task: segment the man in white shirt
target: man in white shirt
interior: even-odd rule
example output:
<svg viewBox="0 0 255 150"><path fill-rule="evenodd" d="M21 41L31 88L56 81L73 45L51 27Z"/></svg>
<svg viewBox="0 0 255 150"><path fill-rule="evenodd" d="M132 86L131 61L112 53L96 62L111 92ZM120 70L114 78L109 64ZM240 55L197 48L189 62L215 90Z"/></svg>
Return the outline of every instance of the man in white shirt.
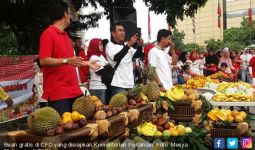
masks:
<svg viewBox="0 0 255 150"><path fill-rule="evenodd" d="M177 63L177 58L174 47L174 44L171 39L171 31L164 29L160 29L157 36L157 42L158 42L156 46L149 51L148 58L149 64L153 67L155 67L155 79L159 86L161 91L165 91L169 89L173 86L172 76L171 65L176 65ZM168 53L163 49L165 49L169 47L170 45L170 49Z"/></svg>
<svg viewBox="0 0 255 150"><path fill-rule="evenodd" d="M249 67L250 59L253 57L251 56L253 55L249 54L249 50L246 48L245 47L244 52L240 57L241 61L241 67L240 71L241 79L242 81L247 82L252 84L252 79L249 74L249 72L248 65Z"/></svg>
<svg viewBox="0 0 255 150"><path fill-rule="evenodd" d="M119 65L116 70L111 83L111 89L112 95L119 93L126 90L134 87L134 83L133 66L132 58L136 56L138 53L142 53L142 51L134 49L132 47L138 40L137 34L136 34L130 38L126 45L124 42L125 42L125 33L124 26L120 23L114 23L111 27L111 42L108 43L106 47L106 56L109 63L113 67L118 63L116 62L120 62Z"/></svg>

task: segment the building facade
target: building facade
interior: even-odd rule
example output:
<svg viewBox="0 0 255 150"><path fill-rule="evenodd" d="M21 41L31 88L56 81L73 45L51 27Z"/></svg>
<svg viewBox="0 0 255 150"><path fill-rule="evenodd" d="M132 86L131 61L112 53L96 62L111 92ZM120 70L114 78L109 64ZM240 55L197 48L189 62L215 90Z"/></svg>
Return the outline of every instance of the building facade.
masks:
<svg viewBox="0 0 255 150"><path fill-rule="evenodd" d="M220 23L221 21L221 28L218 27L218 16L217 12L218 8L218 0L208 0L208 1L204 7L199 9L197 13L193 18L188 17L184 17L183 21L179 20L178 19L176 28L180 31L184 31L185 35L184 43L190 43L194 42L199 44L200 45L204 45L204 41L212 38L217 39L222 39L223 37L223 30L226 29L233 27L239 27L243 17L248 17L248 8L249 10L251 4L252 13L252 17L254 21L255 17L255 0L219 0L220 4L221 12Z"/></svg>

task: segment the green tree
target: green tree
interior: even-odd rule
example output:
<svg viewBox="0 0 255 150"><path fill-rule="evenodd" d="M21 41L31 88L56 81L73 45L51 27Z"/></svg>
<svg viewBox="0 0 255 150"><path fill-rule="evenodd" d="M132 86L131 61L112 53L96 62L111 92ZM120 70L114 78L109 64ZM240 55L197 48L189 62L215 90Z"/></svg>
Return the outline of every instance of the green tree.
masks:
<svg viewBox="0 0 255 150"><path fill-rule="evenodd" d="M233 28L228 29L224 31L224 40L225 46L229 46L234 48L233 50L242 48L246 46L250 45L250 24L248 18L243 18L243 21L241 23L241 27ZM255 39L255 33L253 29L251 37L251 39ZM253 21L253 28L254 30L255 29L255 21Z"/></svg>
<svg viewBox="0 0 255 150"><path fill-rule="evenodd" d="M176 49L181 50L183 50L185 46L183 40L185 36L185 35L184 31L180 32L179 33L178 29L174 29L172 37L172 39L175 44Z"/></svg>
<svg viewBox="0 0 255 150"><path fill-rule="evenodd" d="M220 39L216 40L214 39L210 39L208 40L207 40L204 42L206 46L207 51L208 50L211 50L216 51L222 48L223 44L223 41L219 40Z"/></svg>
<svg viewBox="0 0 255 150"><path fill-rule="evenodd" d="M185 47L184 51L190 52L194 50L198 52L204 52L205 51L203 47L204 46L201 46L196 43L189 43L185 45Z"/></svg>

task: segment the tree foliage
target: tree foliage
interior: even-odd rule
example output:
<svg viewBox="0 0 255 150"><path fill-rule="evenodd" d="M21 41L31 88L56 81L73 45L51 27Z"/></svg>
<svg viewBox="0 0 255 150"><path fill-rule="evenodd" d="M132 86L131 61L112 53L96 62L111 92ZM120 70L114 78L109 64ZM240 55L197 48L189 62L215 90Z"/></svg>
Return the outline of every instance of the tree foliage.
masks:
<svg viewBox="0 0 255 150"><path fill-rule="evenodd" d="M227 46L231 47L231 46L235 49L240 49L246 46L250 45L250 24L248 18L243 18L243 21L241 23L241 27L233 28L228 29L224 31L224 40L225 46ZM255 34L254 30L253 31L251 35L251 39L255 40ZM253 21L253 29L254 29L255 29L255 21ZM251 41L254 43L255 41Z"/></svg>
<svg viewBox="0 0 255 150"><path fill-rule="evenodd" d="M157 14L166 14L167 16L167 23L173 27L176 25L176 20L179 19L183 20L184 15L192 17L190 16L192 16L196 13L199 8L204 6L206 4L207 0L144 0L147 5L150 6L150 10L154 11Z"/></svg>
<svg viewBox="0 0 255 150"><path fill-rule="evenodd" d="M207 40L204 42L207 50L211 50L216 51L221 49L223 45L223 42L222 41L218 39L219 40L212 39L208 39L210 40Z"/></svg>
<svg viewBox="0 0 255 150"><path fill-rule="evenodd" d="M0 0L0 26L3 27L4 26L8 31L16 37L17 41L17 48L18 52L14 54L38 54L39 40L40 36L42 32L50 23L49 19L46 12L48 6L53 2L58 2L62 1L62 0ZM76 13L76 12L82 5L86 8L87 7L91 7L95 9L95 11L89 14L78 15L79 20L73 21L70 27L70 31L73 31L81 29L87 29L98 26L98 21L101 17L102 13L96 11L99 6L102 6L104 9L103 14L107 16L108 20L112 18L112 9L114 6L121 7L133 7L135 0L63 0L64 1L67 2L70 7L72 12ZM173 28L176 23L176 19L183 19L184 15L188 16L192 16L196 11L197 13L198 8L204 6L207 0L179 0L175 1L165 0L144 0L145 4L153 11L157 14L167 14L167 21ZM0 51L0 54L6 54L6 51ZM15 51L12 51L7 53L12 55ZM9 40L4 39L0 39L6 42ZM4 34L0 33L1 38ZM180 46L182 45L180 42ZM16 46L12 46L15 48Z"/></svg>
<svg viewBox="0 0 255 150"><path fill-rule="evenodd" d="M189 52L193 51L194 50L198 52L204 52L205 51L203 47L204 46L201 46L196 43L189 43L185 45L184 51Z"/></svg>
<svg viewBox="0 0 255 150"><path fill-rule="evenodd" d="M178 29L174 29L172 37L172 40L175 44L176 49L181 50L183 50L185 45L184 44L183 40L185 36L185 35L184 31L180 32L179 33Z"/></svg>

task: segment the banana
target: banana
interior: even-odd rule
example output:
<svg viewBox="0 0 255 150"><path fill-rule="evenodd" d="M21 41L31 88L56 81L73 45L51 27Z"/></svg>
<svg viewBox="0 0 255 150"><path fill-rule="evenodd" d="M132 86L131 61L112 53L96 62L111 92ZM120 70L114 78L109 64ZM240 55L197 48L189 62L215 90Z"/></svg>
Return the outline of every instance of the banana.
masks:
<svg viewBox="0 0 255 150"><path fill-rule="evenodd" d="M140 134L142 134L141 127L139 125L137 128L137 132Z"/></svg>
<svg viewBox="0 0 255 150"><path fill-rule="evenodd" d="M143 101L148 102L148 97L143 93L141 93L141 98L142 96Z"/></svg>
<svg viewBox="0 0 255 150"><path fill-rule="evenodd" d="M153 136L154 135L156 131L151 128L147 125L145 127L144 125L141 129L142 134L146 136Z"/></svg>

